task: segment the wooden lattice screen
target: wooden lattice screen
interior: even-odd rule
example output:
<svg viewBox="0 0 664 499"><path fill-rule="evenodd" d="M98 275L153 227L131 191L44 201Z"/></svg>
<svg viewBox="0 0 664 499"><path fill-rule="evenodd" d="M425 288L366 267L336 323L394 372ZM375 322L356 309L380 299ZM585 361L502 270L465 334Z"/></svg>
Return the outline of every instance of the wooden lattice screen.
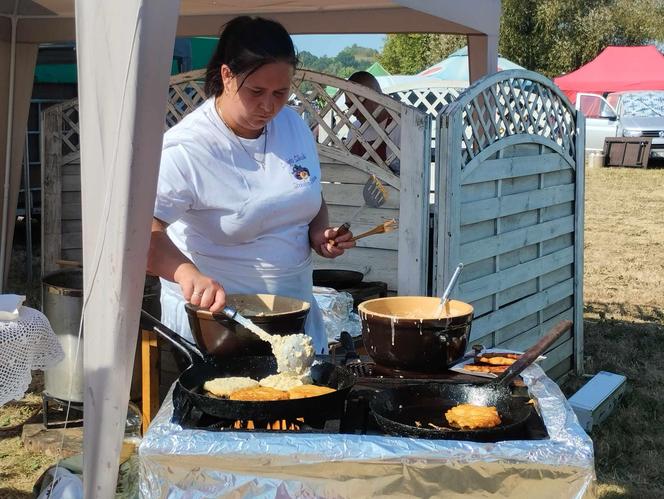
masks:
<svg viewBox="0 0 664 499"><path fill-rule="evenodd" d="M411 88L405 87L399 88L397 87L386 89L389 94L403 103L416 108L435 118L445 106L456 100L465 89L464 87L451 87L447 86L435 87L428 86Z"/></svg>
<svg viewBox="0 0 664 499"><path fill-rule="evenodd" d="M358 249L334 261L317 259L316 266L351 268L366 272L368 280L386 281L390 289L410 293L425 293L427 278L428 205L428 189L430 146L430 127L428 117L422 112L363 86L330 76L308 71L297 71L293 81L291 103L307 121L317 140L323 171L323 189L330 211L331 223L342 224L353 210L362 204L362 186L370 174L374 174L387 186L390 197L384 208L364 211L353 225L353 231L360 232L390 218L399 218L402 229L396 234L378 236L361 240ZM43 271L55 270L59 259L81 260L80 179L78 100L72 100L52 107L44 112L44 178ZM171 77L164 129L172 127L204 101L203 81L204 71L198 70ZM395 175L388 166L395 161L405 164L400 176ZM364 146L364 154L358 157L350 152L357 141ZM371 114L365 105L367 98L376 104ZM364 138L370 132L376 139L369 142ZM328 88L335 88L333 95L328 94Z"/></svg>
<svg viewBox="0 0 664 499"><path fill-rule="evenodd" d="M506 71L481 80L444 109L437 122L438 179L436 217L435 289L439 294L459 261L465 264L456 296L473 304L475 311L471 337L473 343L517 349L529 348L553 324L562 319L571 319L575 322L574 333L563 337L551 349L543 366L555 377L563 376L573 368L582 369L583 327L582 317L584 171L583 166L583 119L549 80L535 73L524 71Z"/></svg>

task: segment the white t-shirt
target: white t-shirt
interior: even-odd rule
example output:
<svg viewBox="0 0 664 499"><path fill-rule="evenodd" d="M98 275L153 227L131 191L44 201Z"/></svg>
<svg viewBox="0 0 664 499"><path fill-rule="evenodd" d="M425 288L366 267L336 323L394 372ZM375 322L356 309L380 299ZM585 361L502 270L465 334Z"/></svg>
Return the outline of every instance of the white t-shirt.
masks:
<svg viewBox="0 0 664 499"><path fill-rule="evenodd" d="M209 99L166 133L164 137L154 216L169 224L167 232L176 247L196 265L201 272L218 280L229 293L273 293L313 301L311 285L311 253L307 226L319 211L321 204L320 166L315 143L310 130L295 111L286 107L268 123L266 132L258 139L240 139L227 128L216 112L213 99ZM162 287L184 303L178 284L162 280Z"/></svg>

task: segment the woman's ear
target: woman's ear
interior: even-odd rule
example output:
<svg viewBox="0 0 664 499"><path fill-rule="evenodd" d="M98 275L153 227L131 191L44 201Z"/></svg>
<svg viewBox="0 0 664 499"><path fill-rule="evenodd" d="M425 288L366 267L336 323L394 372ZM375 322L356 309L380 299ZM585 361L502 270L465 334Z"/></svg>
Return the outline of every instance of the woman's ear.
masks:
<svg viewBox="0 0 664 499"><path fill-rule="evenodd" d="M234 74L228 65L222 64L220 68L221 79L223 83L224 88L228 88L232 86L231 83L234 78Z"/></svg>

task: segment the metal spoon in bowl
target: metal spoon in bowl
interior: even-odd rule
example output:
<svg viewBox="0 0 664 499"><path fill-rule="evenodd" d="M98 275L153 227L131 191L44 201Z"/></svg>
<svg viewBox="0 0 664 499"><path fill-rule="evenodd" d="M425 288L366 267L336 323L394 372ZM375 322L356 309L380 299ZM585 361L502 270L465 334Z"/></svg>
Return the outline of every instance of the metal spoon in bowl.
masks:
<svg viewBox="0 0 664 499"><path fill-rule="evenodd" d="M312 365L314 358L314 348L310 337L301 333L283 336L269 334L250 320L242 315L234 308L230 306L225 306L221 312L232 320L243 326L255 334L264 341L270 343L273 353L277 360L278 371L282 373L289 373L304 374Z"/></svg>
<svg viewBox="0 0 664 499"><path fill-rule="evenodd" d="M436 318L440 319L449 299L452 289L453 289L464 266L463 263L459 263L454 272L446 288L445 289L441 298L441 301L436 311Z"/></svg>

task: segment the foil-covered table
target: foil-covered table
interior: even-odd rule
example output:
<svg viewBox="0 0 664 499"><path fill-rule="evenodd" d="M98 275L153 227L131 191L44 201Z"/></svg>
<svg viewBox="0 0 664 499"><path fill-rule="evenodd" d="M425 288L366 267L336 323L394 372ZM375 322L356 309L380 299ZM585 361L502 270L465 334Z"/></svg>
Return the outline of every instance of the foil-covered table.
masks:
<svg viewBox="0 0 664 499"><path fill-rule="evenodd" d="M171 422L173 408L170 393L144 437L139 449L141 496L147 498L199 498L220 497L303 498L420 497L475 497L572 498L593 497L595 475L592 441L580 426L574 413L558 386L546 376L539 366L533 365L522 374L532 396L537 398L550 439L529 441L522 440L493 443L480 443L444 440L428 440L374 435L220 432L184 429Z"/></svg>

